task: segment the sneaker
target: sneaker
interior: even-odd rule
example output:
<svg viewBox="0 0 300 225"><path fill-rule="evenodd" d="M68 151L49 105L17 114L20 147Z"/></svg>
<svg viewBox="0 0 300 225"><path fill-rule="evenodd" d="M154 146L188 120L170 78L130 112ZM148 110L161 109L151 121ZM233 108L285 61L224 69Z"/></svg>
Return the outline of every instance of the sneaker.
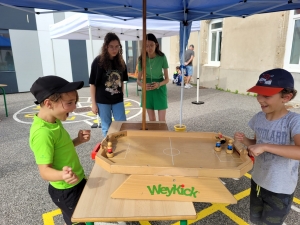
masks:
<svg viewBox="0 0 300 225"><path fill-rule="evenodd" d="M188 84L187 84L183 87L188 89L192 87L188 86Z"/></svg>
<svg viewBox="0 0 300 225"><path fill-rule="evenodd" d="M190 88L193 87L191 84L188 84Z"/></svg>

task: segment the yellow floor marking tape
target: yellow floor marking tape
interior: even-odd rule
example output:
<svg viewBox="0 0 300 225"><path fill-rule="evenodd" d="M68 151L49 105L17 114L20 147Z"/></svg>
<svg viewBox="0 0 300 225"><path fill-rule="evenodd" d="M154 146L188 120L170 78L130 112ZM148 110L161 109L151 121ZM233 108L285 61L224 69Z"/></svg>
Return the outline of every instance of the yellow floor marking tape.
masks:
<svg viewBox="0 0 300 225"><path fill-rule="evenodd" d="M139 221L140 225L150 225L152 224L148 221Z"/></svg>
<svg viewBox="0 0 300 225"><path fill-rule="evenodd" d="M59 209L53 211L46 213L45 213L42 215L44 223L44 225L55 225L53 218L56 216L61 214L61 210Z"/></svg>
<svg viewBox="0 0 300 225"><path fill-rule="evenodd" d="M298 204L300 204L300 199L299 199L295 197L293 198L293 202L294 202Z"/></svg>

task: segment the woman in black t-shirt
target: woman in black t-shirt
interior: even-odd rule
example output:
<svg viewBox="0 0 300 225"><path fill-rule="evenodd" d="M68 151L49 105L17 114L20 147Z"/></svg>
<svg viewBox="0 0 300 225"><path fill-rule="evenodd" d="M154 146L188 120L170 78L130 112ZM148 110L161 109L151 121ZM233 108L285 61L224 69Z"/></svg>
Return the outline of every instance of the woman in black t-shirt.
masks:
<svg viewBox="0 0 300 225"><path fill-rule="evenodd" d="M116 34L111 32L106 34L102 48L100 53L94 60L91 66L91 70L90 77L89 81L92 104L92 112L96 114L98 113L101 119L102 131L104 137L105 137L112 121L112 115L115 121L126 121L125 110L123 100L124 85L124 81L128 81L128 77L127 70L122 54L123 53L122 46L120 40Z"/></svg>

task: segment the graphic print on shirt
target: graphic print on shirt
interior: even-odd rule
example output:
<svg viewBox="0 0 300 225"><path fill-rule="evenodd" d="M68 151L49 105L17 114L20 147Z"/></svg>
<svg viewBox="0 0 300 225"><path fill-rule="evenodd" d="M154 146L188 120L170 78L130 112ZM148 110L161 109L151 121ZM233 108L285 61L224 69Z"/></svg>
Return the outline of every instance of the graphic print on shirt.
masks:
<svg viewBox="0 0 300 225"><path fill-rule="evenodd" d="M105 91L107 91L111 93L111 95L117 94L121 92L118 89L122 87L122 83L120 73L119 75L118 71L112 70L114 71L108 71L106 75L107 76L107 80L105 84Z"/></svg>

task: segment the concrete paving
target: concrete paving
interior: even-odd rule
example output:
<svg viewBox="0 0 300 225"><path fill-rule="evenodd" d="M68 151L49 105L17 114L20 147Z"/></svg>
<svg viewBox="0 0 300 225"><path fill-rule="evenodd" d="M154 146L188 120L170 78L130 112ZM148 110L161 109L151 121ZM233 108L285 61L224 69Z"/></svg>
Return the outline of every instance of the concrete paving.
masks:
<svg viewBox="0 0 300 225"><path fill-rule="evenodd" d="M0 96L0 183L1 190L0 195L0 225L54 225L64 224L62 217L57 208L51 201L47 191L48 183L40 178L34 158L28 144L29 131L32 117L39 109L33 104L34 98L30 93L7 94L7 101L9 117L5 117L5 113L2 96ZM206 102L201 105L190 104L197 100L196 87L184 90L182 105L180 94L181 88L170 82L168 85L169 105L167 112L167 123L171 131L175 125L181 123L187 126L187 131L221 132L226 135L231 136L237 131L241 131L252 137L253 133L247 124L250 119L260 108L255 97L237 94L211 89L199 89L199 100ZM197 220L189 222L196 224L214 225L248 224L249 216L249 198L247 191L250 187L249 175L236 179L222 179L228 189L239 199L237 205L231 205L204 203L194 203L198 216ZM88 176L94 164L90 157L91 151L96 144L102 140L101 129L93 128L90 142L78 146L77 150L82 164ZM96 119L92 114L71 114L69 119L64 125L72 137L76 137L78 129L89 129ZM141 121L141 110L139 106L140 97L136 92L136 83L130 82L128 86L129 95L126 101L127 118L131 121ZM298 185L295 194L295 200L293 204L293 208L285 222L286 225L300 224L300 190ZM81 107L89 105L89 88L84 88L79 91ZM178 221L150 221L142 224L172 224ZM299 113L299 109L290 109ZM133 225L139 222L132 222Z"/></svg>

